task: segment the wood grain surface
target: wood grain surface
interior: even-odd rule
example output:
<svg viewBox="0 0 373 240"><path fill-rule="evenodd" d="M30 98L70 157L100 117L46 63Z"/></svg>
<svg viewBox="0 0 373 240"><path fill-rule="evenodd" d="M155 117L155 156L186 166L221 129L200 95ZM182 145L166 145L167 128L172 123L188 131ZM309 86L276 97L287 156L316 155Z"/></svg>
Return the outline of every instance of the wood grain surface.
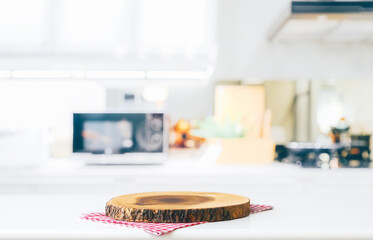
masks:
<svg viewBox="0 0 373 240"><path fill-rule="evenodd" d="M105 212L106 216L110 217L117 220L140 222L169 223L208 222L229 220L244 217L250 215L250 199L245 197L236 195L219 193L199 192L150 192L148 193L139 193L119 196L114 198L107 202Z"/></svg>

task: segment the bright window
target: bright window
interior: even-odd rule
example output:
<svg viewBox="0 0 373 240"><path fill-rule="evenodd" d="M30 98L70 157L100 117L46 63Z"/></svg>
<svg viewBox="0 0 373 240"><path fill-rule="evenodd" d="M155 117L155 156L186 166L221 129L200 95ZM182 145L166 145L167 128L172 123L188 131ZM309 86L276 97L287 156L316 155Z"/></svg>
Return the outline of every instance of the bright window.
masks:
<svg viewBox="0 0 373 240"><path fill-rule="evenodd" d="M1 0L0 5L0 30L2 34L0 41L0 54L5 52L7 56L48 57L52 59L59 57L64 57L65 61L80 59L92 65L97 69L104 60L120 59L132 63L137 61L141 65L144 59L157 62L161 59L170 59L179 62L186 62L194 59L210 61L214 58L216 50L214 32L215 0ZM101 61L92 63L91 57L97 57ZM91 58L87 62L87 56Z"/></svg>
<svg viewBox="0 0 373 240"><path fill-rule="evenodd" d="M0 31L1 35L0 40L0 52L5 53L28 53L36 50L40 51L45 43L47 36L47 1L43 0L2 0L0 3Z"/></svg>
<svg viewBox="0 0 373 240"><path fill-rule="evenodd" d="M10 127L38 126L54 128L71 128L72 112L89 111L103 111L105 108L106 93L105 88L96 83L85 81L65 81L61 82L57 81L35 80L20 80L18 81L0 81L0 115L2 116L0 122L0 129Z"/></svg>
<svg viewBox="0 0 373 240"><path fill-rule="evenodd" d="M175 53L190 55L197 54L208 50L213 44L212 38L213 32L211 22L207 20L212 19L213 11L212 3L208 1L194 0L185 1L165 0L160 0L156 1L150 0L142 0L140 10L141 21L140 28L141 32L139 40L142 48L149 49L158 49L164 53L171 55Z"/></svg>

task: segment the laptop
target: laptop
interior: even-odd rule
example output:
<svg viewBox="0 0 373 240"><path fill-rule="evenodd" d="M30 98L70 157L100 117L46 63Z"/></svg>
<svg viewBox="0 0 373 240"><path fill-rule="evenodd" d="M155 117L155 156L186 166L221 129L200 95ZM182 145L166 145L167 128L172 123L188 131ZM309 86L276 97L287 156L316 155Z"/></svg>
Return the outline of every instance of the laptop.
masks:
<svg viewBox="0 0 373 240"><path fill-rule="evenodd" d="M160 112L137 112L135 113L121 112L103 113L73 113L73 157L83 161L89 164L160 164L164 162L167 156L168 150L168 128L165 123L165 114Z"/></svg>

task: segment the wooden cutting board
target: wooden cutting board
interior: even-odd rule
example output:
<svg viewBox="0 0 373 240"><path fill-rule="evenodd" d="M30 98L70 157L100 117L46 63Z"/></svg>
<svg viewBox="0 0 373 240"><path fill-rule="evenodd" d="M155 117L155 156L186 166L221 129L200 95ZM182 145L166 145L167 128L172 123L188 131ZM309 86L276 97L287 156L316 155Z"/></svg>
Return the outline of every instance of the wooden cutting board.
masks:
<svg viewBox="0 0 373 240"><path fill-rule="evenodd" d="M250 199L245 197L236 195L219 193L199 192L150 192L148 193L139 193L119 196L114 198L107 202L105 214L109 217L117 220L139 222L168 223L208 222L221 221L245 217L250 214Z"/></svg>

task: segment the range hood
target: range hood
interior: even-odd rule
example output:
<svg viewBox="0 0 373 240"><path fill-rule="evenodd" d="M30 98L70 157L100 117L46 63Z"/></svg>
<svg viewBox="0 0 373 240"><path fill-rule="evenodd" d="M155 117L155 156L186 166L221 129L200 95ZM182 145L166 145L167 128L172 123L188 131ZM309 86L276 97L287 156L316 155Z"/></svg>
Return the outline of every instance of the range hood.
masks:
<svg viewBox="0 0 373 240"><path fill-rule="evenodd" d="M292 1L282 16L273 26L268 35L269 40L288 41L309 41L338 42L373 42L373 1Z"/></svg>

